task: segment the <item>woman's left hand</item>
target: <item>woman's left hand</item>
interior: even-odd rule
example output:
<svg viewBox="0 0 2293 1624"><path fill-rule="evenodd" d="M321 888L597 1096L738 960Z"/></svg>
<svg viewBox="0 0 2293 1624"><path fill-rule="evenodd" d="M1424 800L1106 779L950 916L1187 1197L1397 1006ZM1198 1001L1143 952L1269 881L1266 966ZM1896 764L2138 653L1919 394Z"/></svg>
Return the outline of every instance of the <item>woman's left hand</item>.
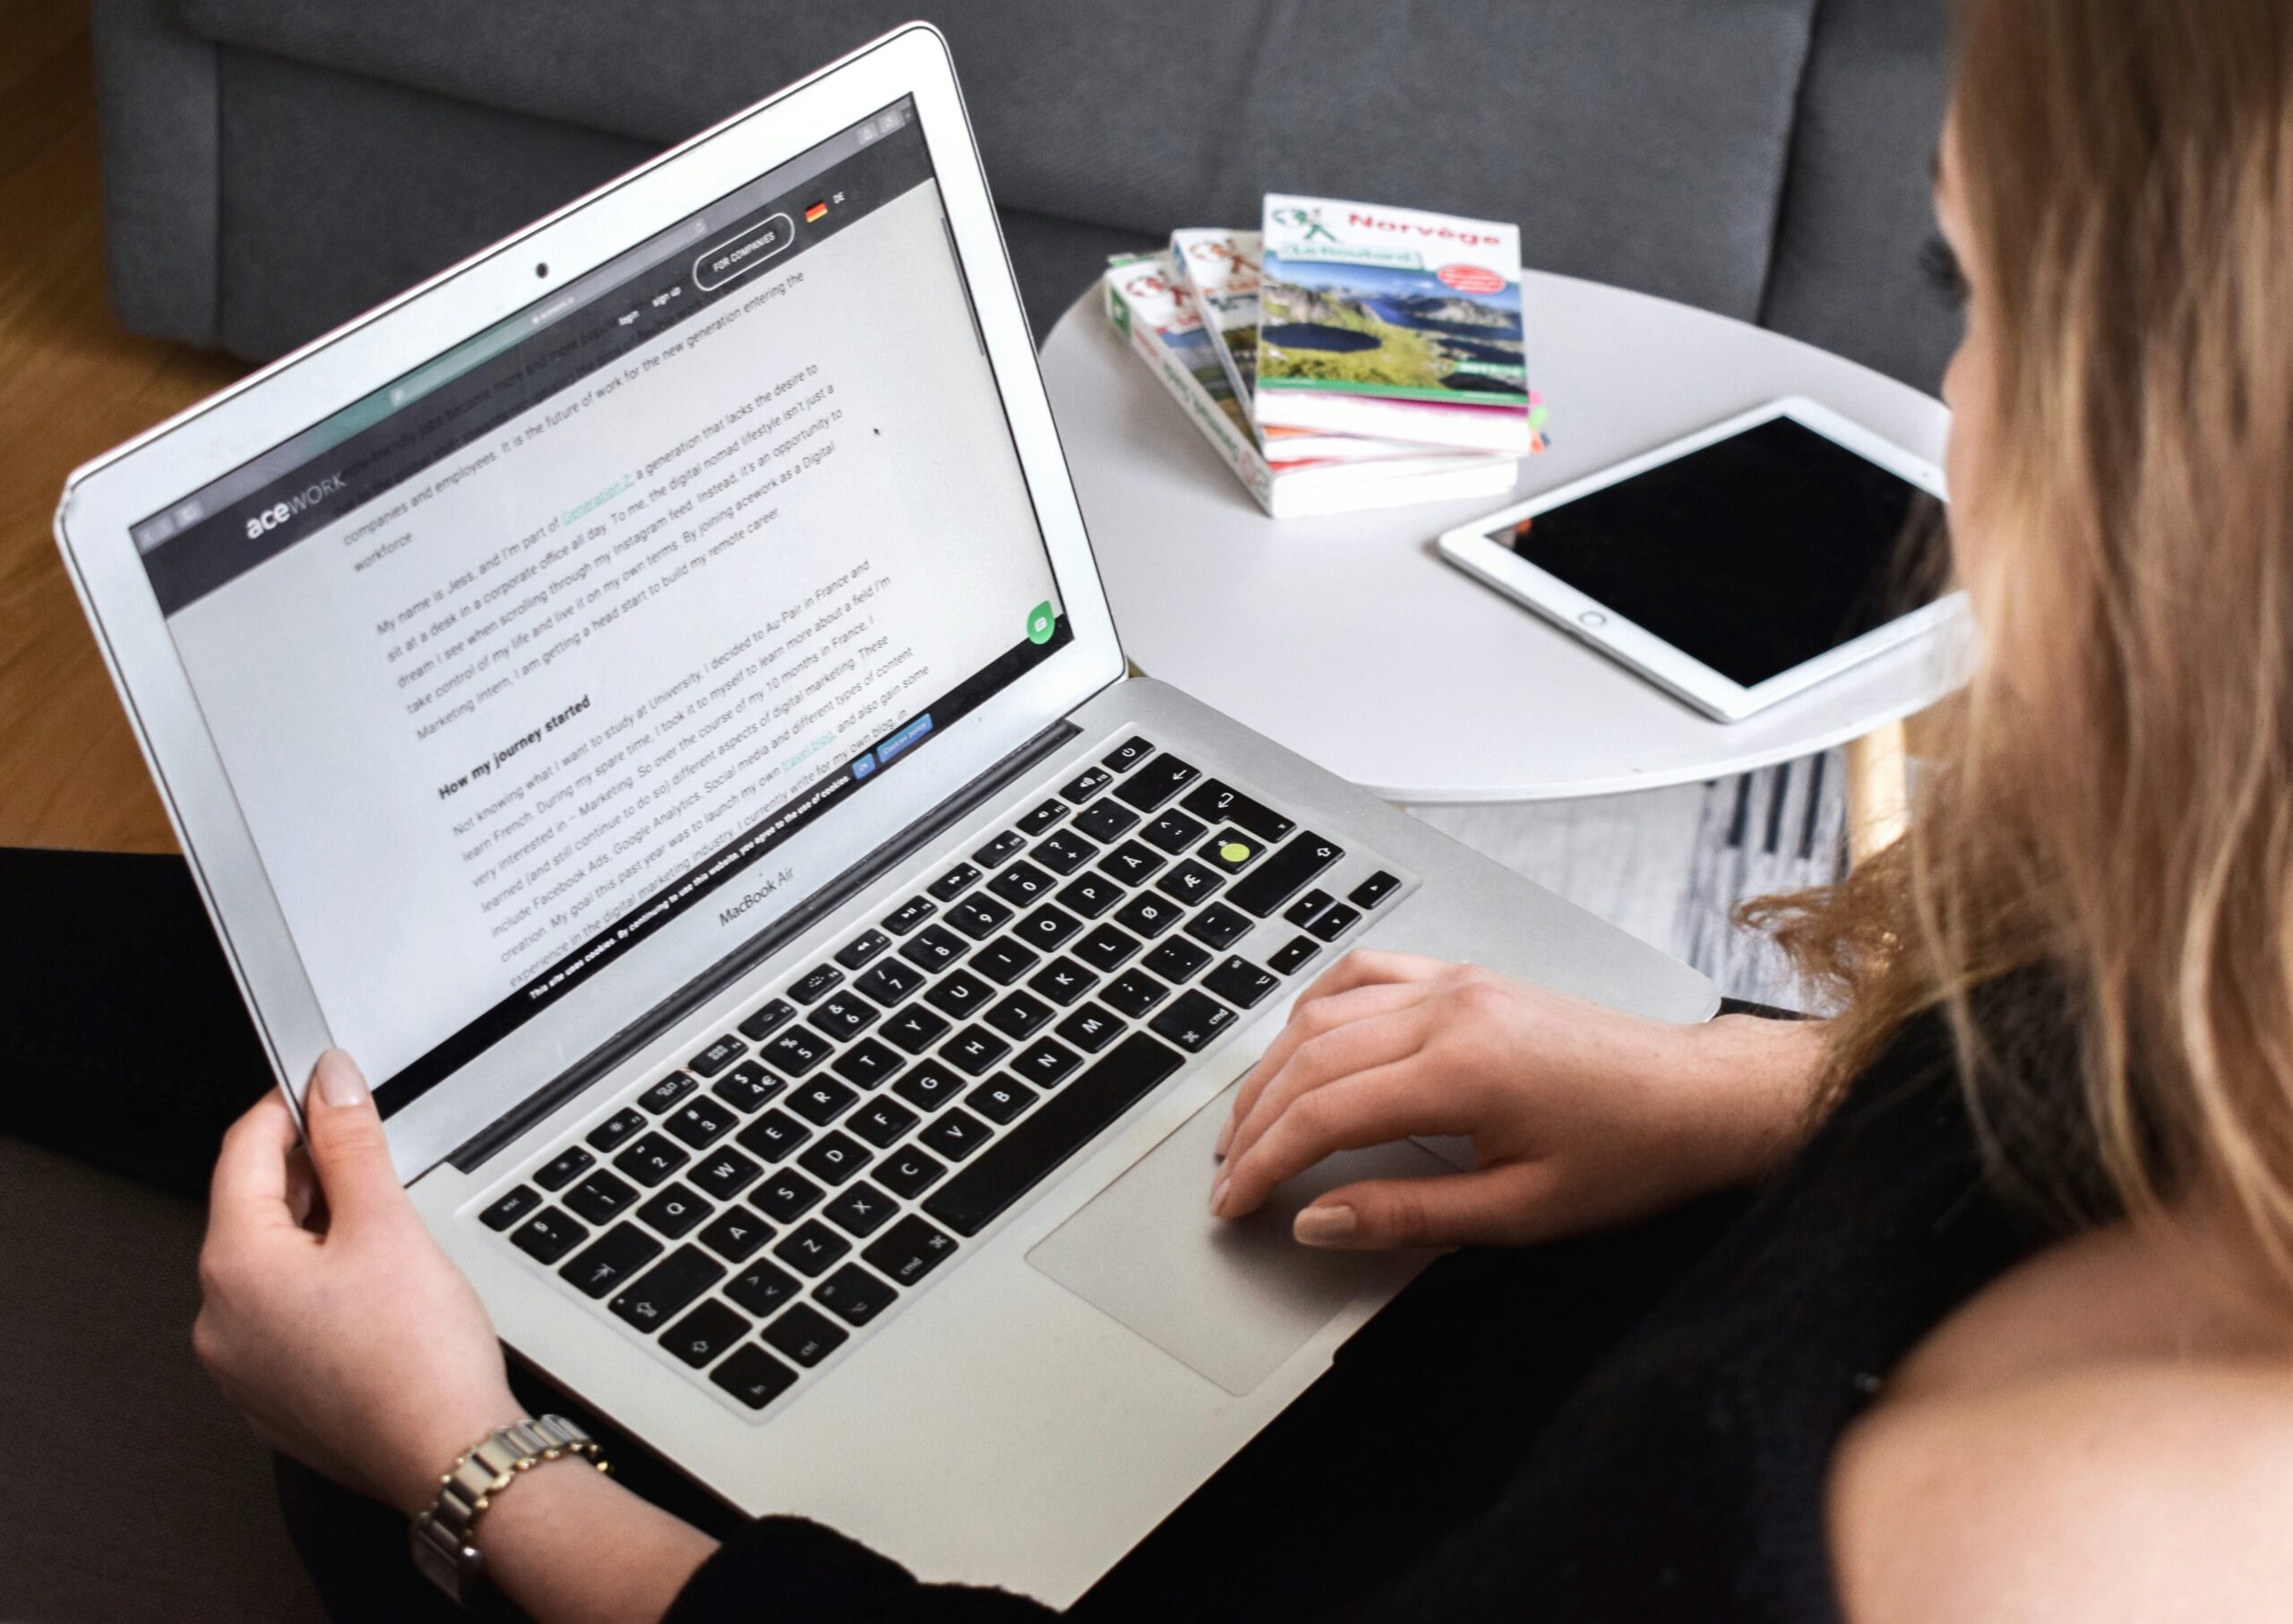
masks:
<svg viewBox="0 0 2293 1624"><path fill-rule="evenodd" d="M380 1118L363 1078L347 1053L331 1050L318 1061L305 1104L309 1154L304 1155L286 1102L274 1091L247 1113L227 1134L214 1175L208 1232L199 1263L204 1302L192 1335L204 1366L265 1442L349 1487L412 1515L433 1501L440 1476L472 1442L523 1413L510 1390L497 1336L474 1290L426 1231L394 1173Z"/></svg>

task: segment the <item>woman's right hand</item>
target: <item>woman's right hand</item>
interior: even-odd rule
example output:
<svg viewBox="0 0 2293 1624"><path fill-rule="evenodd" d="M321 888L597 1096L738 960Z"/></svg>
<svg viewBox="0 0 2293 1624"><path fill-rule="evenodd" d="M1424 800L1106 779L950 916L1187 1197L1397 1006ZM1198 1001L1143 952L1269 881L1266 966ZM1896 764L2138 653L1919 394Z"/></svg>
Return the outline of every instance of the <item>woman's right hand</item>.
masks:
<svg viewBox="0 0 2293 1624"><path fill-rule="evenodd" d="M1211 1210L1227 1219L1255 1211L1280 1184L1335 1152L1417 1136L1463 1136L1472 1140L1480 1165L1473 1172L1356 1183L1327 1193L1297 1215L1292 1232L1305 1244L1357 1248L1533 1242L1571 1232L1621 1224L1757 1176L1804 1139L1825 1056L1822 1024L1734 1016L1688 1027L1637 1017L1471 967L1412 955L1355 949L1313 984L1240 1091L1221 1140Z"/></svg>

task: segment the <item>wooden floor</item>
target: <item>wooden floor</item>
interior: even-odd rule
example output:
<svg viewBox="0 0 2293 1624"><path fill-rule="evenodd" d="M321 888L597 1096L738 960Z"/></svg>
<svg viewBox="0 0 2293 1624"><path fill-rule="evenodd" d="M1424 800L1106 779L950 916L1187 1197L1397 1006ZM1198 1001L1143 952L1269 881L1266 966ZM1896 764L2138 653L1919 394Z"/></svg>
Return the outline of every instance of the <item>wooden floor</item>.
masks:
<svg viewBox="0 0 2293 1624"><path fill-rule="evenodd" d="M126 333L111 315L106 296L99 171L86 0L0 0L0 844L171 851L175 841L54 546L51 525L59 490L71 468L229 382L246 370L241 364Z"/></svg>

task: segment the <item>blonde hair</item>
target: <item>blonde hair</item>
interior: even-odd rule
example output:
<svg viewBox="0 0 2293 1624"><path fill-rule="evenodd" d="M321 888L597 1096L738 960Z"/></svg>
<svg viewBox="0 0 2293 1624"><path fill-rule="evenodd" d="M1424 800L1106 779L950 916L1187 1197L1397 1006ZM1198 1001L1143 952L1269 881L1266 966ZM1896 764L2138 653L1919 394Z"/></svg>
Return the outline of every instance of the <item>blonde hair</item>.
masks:
<svg viewBox="0 0 2293 1624"><path fill-rule="evenodd" d="M1841 1078L1867 1065L1911 1016L1939 1006L1950 1015L1978 1117L2016 1174L2090 1209L2082 1188L2142 1218L2188 1196L2213 1201L2293 1293L2293 11L2279 0L1971 0L1962 10L1953 130L1956 182L1992 366L1981 490L1966 492L1954 520L1975 543L1959 560L1984 643L1976 680L1944 713L1908 837L1828 891L1769 900L1750 909L1808 968L1847 994L1834 1050Z"/></svg>

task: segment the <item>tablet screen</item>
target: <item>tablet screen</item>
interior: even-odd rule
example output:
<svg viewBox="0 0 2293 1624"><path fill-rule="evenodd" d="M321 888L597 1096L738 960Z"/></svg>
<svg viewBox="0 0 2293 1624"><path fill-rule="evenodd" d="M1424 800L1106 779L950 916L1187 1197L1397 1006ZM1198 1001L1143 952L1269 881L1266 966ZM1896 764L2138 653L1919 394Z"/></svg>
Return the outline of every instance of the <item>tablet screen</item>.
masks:
<svg viewBox="0 0 2293 1624"><path fill-rule="evenodd" d="M1936 596L1926 540L1935 534L1941 504L1905 479L1789 417L1780 417L1492 533L1490 538L1741 686L1753 687L1896 618Z"/></svg>

